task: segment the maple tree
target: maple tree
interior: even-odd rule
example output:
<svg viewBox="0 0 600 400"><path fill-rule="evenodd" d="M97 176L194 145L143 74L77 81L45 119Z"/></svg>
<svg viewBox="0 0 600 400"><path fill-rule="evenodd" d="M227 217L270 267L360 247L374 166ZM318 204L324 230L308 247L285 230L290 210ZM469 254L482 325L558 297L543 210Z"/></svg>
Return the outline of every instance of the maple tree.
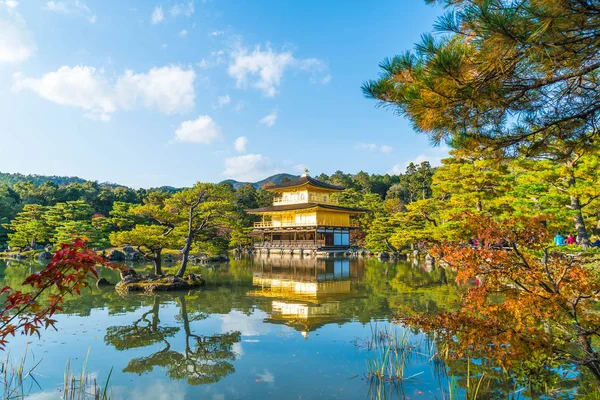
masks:
<svg viewBox="0 0 600 400"><path fill-rule="evenodd" d="M55 313L63 310L62 306L65 296L74 294L79 295L84 288L89 287L91 280L98 277L97 268L99 264L109 268L120 269L118 265L107 263L104 258L86 248L83 239L75 239L72 244L63 244L53 257L49 264L42 271L30 275L23 281L22 285L31 287L30 291L15 290L9 286L3 287L0 292L5 297L0 308L0 348L4 349L6 345L8 336L21 332L26 335L39 335L42 328L55 327L56 321L53 317ZM43 303L40 296L46 292L52 293L47 299L47 303Z"/></svg>
<svg viewBox="0 0 600 400"><path fill-rule="evenodd" d="M510 368L525 360L535 360L544 365L550 365L557 360L573 363L588 369L600 388L600 355L593 340L600 335L600 316L595 308L600 298L600 281L597 271L580 256L570 256L547 247L551 237L546 227L547 219L541 216L516 218L500 221L488 216L472 214L466 216L463 226L463 237L480 237L480 248L467 247L460 241L447 241L433 251L448 267L457 271L457 282L467 286L458 310L440 311L434 315L406 313L400 317L400 321L438 334L451 357L461 358L467 355L493 358L503 367Z"/></svg>

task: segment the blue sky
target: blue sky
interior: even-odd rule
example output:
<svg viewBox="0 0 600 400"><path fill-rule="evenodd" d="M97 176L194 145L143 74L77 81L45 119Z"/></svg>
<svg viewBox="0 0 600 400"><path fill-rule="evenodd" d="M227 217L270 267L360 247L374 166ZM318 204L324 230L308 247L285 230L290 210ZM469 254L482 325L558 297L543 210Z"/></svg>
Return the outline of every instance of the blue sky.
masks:
<svg viewBox="0 0 600 400"><path fill-rule="evenodd" d="M197 181L220 181L227 178L254 181L278 172L298 173L307 166L312 174L363 171L378 173L403 171L407 162L429 160L434 164L447 154L444 148L431 148L425 136L414 133L407 121L388 110L375 108L375 102L364 98L359 87L365 80L377 77L379 61L412 48L421 34L428 31L442 10L424 4L421 0L335 1L187 1L0 0L0 171L78 176L92 180L116 182L134 187L188 186Z"/></svg>

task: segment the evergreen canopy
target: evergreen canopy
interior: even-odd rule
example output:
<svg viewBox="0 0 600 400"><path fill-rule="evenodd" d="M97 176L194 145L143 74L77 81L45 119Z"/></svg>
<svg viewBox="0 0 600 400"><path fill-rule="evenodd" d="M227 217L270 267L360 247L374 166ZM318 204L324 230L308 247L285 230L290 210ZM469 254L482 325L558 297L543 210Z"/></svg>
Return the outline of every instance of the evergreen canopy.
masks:
<svg viewBox="0 0 600 400"><path fill-rule="evenodd" d="M426 133L435 144L445 140L459 146L464 138L474 138L532 156L545 151L545 145L558 140L569 145L587 143L597 135L600 115L600 93L598 89L600 68L600 3L594 0L425 0L444 5L447 11L434 26L434 32L440 35L424 34L413 51L384 60L380 65L382 72L380 78L363 84L363 91L367 97L379 100L381 105L389 106L410 119L416 130Z"/></svg>

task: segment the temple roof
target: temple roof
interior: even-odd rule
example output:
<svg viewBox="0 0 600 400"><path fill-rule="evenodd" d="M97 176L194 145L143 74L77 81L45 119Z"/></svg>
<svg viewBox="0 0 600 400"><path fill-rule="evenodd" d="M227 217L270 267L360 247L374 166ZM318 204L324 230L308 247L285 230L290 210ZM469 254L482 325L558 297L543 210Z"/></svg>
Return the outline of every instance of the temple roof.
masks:
<svg viewBox="0 0 600 400"><path fill-rule="evenodd" d="M246 212L251 213L275 212L282 211L287 211L307 209L318 207L325 209L333 210L338 211L347 211L359 213L363 213L367 210L331 205L327 204L313 203L297 203L295 204L289 204L273 206L245 210Z"/></svg>
<svg viewBox="0 0 600 400"><path fill-rule="evenodd" d="M326 183L322 182L307 175L304 175L299 178L275 185L264 186L266 190L278 190L291 188L298 187L306 185L310 185L324 189L335 191L342 191L346 188L339 186L333 185Z"/></svg>

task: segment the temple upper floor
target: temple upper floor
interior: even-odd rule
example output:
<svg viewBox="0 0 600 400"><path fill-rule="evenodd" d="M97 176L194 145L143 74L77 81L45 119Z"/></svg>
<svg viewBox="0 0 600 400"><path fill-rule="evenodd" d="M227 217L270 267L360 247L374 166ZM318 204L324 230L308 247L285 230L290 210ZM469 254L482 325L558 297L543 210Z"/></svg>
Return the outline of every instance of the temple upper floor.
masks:
<svg viewBox="0 0 600 400"><path fill-rule="evenodd" d="M292 190L279 192L277 197L274 198L273 205L299 204L304 203L314 203L338 205L339 203L335 197L333 197L331 192L313 190L309 189L302 190Z"/></svg>
<svg viewBox="0 0 600 400"><path fill-rule="evenodd" d="M343 187L337 186L322 182L311 177L306 173L299 178L276 185L267 186L266 189L276 194L273 204L274 206L283 205L307 203L313 203L337 205L338 201L332 196L334 193L344 191Z"/></svg>

